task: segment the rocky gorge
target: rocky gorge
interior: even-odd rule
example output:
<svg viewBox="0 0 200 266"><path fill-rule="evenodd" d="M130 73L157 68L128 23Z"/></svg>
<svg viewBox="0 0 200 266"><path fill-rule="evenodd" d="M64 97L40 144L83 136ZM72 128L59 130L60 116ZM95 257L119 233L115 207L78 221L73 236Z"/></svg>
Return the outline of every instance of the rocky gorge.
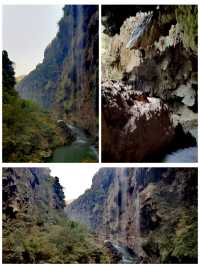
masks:
<svg viewBox="0 0 200 266"><path fill-rule="evenodd" d="M81 157L81 161L98 161L96 154L98 149L98 84L99 66L98 45L99 33L98 24L99 19L98 6L94 5L67 5L63 7L63 15L58 24L58 31L56 36L46 48L44 52L44 57L42 63L38 64L34 70L24 77L16 84L15 88L21 98L32 102L36 104L46 112L54 122L56 127L60 128L60 121L66 124L64 127L67 141L61 143L55 148L63 148L68 145L70 146L74 139L76 139L78 130L76 130L76 135L68 126L68 124L78 129L79 128L88 139L88 141L95 150L91 156L86 153L76 157ZM41 160L46 161L52 157L57 158L63 156L63 152L59 150L60 156L54 156L59 152L49 148L43 152L47 155ZM65 156L65 161L68 159Z"/></svg>
<svg viewBox="0 0 200 266"><path fill-rule="evenodd" d="M65 207L65 212L70 219L77 221L86 225L95 233L97 237L111 252L116 263L197 263L197 169L187 168L101 168L93 178L92 186L85 193Z"/></svg>
<svg viewBox="0 0 200 266"><path fill-rule="evenodd" d="M110 259L107 250L99 243L95 239L87 229L79 223L69 220L64 213L65 201L65 196L58 177L51 176L50 169L46 168L19 168L4 168L2 180L3 190L3 203L2 207L3 215L3 236L3 263L18 264L22 263L34 264L53 263L57 264L80 263L109 263Z"/></svg>
<svg viewBox="0 0 200 266"><path fill-rule="evenodd" d="M197 6L109 6L102 6L102 135L102 159L106 162L118 162L167 161L169 153L179 152L174 158L174 162L180 162L188 157L188 162L197 162L197 148L192 148L197 146L197 110L198 100L197 81ZM184 149L185 156L179 157L180 149ZM187 151L192 154L192 156L187 156ZM117 137L119 145L115 145Z"/></svg>
<svg viewBox="0 0 200 266"><path fill-rule="evenodd" d="M14 168L3 168L2 183L3 189L2 193L3 199L2 203L3 219L3 263L57 263L61 264L76 263L121 263L125 264L156 263L197 263L197 225L198 221L197 206L197 168L100 168L93 178L91 187L76 199L72 201L66 201L66 195L58 177L52 176L49 168L37 168L33 167L25 168L20 167ZM72 172L66 172L66 178L72 178Z"/></svg>

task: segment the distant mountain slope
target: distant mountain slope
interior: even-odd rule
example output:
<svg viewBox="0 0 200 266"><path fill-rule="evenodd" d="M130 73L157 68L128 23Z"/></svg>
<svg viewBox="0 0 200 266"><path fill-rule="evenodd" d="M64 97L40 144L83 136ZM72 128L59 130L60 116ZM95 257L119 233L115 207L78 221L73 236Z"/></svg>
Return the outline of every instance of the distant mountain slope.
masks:
<svg viewBox="0 0 200 266"><path fill-rule="evenodd" d="M93 178L92 187L76 200L67 206L65 210L68 217L76 221L80 221L85 224L99 235L99 238L112 242L114 246L128 247L139 259L140 263L197 263L197 169L185 168L116 168L102 168Z"/></svg>
<svg viewBox="0 0 200 266"><path fill-rule="evenodd" d="M103 214L105 202L108 195L110 186L113 184L115 177L115 168L101 168L93 178L91 189L89 189L82 195L77 199L72 202L72 203L67 205L65 209L70 218L71 218L89 226L93 231L100 230L103 225Z"/></svg>
<svg viewBox="0 0 200 266"><path fill-rule="evenodd" d="M45 108L53 110L53 115L60 119L64 119L72 121L90 132L93 136L97 134L98 98L98 10L98 6L92 5L70 5L63 8L64 14L59 23L59 29L55 39L48 45L44 53L44 61L40 64L15 87L22 98L33 100Z"/></svg>
<svg viewBox="0 0 200 266"><path fill-rule="evenodd" d="M18 83L24 79L26 75L19 75L21 76L17 76L16 79L16 83Z"/></svg>

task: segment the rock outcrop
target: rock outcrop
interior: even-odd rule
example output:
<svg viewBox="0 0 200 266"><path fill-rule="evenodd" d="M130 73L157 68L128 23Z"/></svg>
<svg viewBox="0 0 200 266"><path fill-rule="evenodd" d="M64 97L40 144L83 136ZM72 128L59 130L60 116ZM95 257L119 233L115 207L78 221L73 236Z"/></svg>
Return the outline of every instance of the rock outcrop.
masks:
<svg viewBox="0 0 200 266"><path fill-rule="evenodd" d="M143 6L137 5L130 5L132 6L124 5L104 5L102 9L102 24L104 25L105 29L105 33L110 36L115 36L113 35L118 34L123 23L128 17L134 16L139 12L143 11L141 12L155 11L157 7L156 5L141 5Z"/></svg>
<svg viewBox="0 0 200 266"><path fill-rule="evenodd" d="M105 5L102 9L102 23L104 26L104 31L107 35L112 36L119 34L121 27L126 19L132 17L140 17L144 14L149 15L149 13L153 14L151 21L151 23L142 23L145 27L146 37L150 40L149 45L156 41L159 36L166 36L171 26L176 24L177 21L180 26L182 38L184 46L188 49L191 49L197 55L197 38L198 34L197 27L198 23L197 19L198 9L197 5L123 5L114 5L116 6ZM141 29L145 29L141 26L140 19L138 25L134 25L134 28L137 27ZM134 29L133 29L133 32L138 32Z"/></svg>
<svg viewBox="0 0 200 266"><path fill-rule="evenodd" d="M174 129L177 131L181 128L183 135L177 137L176 143L179 144L179 149L197 145L197 101L198 97L197 82L197 6L172 6L127 6L121 10L119 6L109 7L103 7L102 32L102 86L104 91L104 82L116 80L124 81L124 89L129 88L133 91L139 91L152 97L159 98L168 106L170 118L172 120ZM106 130L102 134L107 136L109 132ZM152 134L157 134L152 127ZM118 20L117 18L120 9L121 13ZM110 86L111 93L112 95L112 86ZM105 125L105 120L103 117L103 122ZM115 116L113 113L110 117Z"/></svg>
<svg viewBox="0 0 200 266"><path fill-rule="evenodd" d="M66 207L66 212L69 217L75 220L81 221L91 228L102 239L106 240L104 244L116 247L121 246L132 250L132 254L137 257L140 263L197 263L197 169L187 168L142 168L103 168L94 176L92 187L88 191Z"/></svg>
<svg viewBox="0 0 200 266"><path fill-rule="evenodd" d="M65 205L64 200L64 194L61 186L58 179L50 178L50 170L47 168L5 168L3 171L3 213L5 220L22 215L24 212L30 214L32 209L33 213L39 211L40 208L45 212L48 208L53 209L63 209Z"/></svg>
<svg viewBox="0 0 200 266"><path fill-rule="evenodd" d="M94 5L68 5L63 8L64 14L59 23L59 30L54 40L49 44L44 53L44 58L42 63L37 65L36 69L29 74L21 81L17 84L16 88L22 98L33 100L44 108L49 110L53 116L78 125L86 130L95 137L98 131L96 122L98 114L98 6Z"/></svg>
<svg viewBox="0 0 200 266"><path fill-rule="evenodd" d="M144 94L139 93L133 91L131 86L126 86L121 82L114 82L106 82L102 84L102 151L103 161L127 162L138 161L153 160L168 147L173 138L175 133L174 130L167 105L165 104L158 98L148 97Z"/></svg>

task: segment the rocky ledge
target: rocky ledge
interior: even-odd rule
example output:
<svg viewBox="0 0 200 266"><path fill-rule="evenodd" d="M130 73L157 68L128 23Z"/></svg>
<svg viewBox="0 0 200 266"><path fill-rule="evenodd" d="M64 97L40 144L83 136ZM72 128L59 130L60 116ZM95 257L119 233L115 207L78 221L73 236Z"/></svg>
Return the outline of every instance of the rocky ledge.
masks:
<svg viewBox="0 0 200 266"><path fill-rule="evenodd" d="M155 159L157 155L164 151L172 140L173 140L175 133L169 112L168 106L162 102L159 98L150 97L146 94L132 90L132 86L126 85L120 81L107 81L102 84L102 136L103 160L107 162L107 157L110 160L120 162L126 161L127 162L136 162ZM117 145L113 145L113 143L117 143Z"/></svg>

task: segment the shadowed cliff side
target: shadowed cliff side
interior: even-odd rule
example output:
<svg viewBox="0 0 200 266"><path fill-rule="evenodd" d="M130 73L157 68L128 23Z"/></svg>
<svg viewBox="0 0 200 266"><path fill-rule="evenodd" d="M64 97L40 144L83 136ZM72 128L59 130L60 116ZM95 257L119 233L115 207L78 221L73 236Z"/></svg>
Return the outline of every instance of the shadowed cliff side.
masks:
<svg viewBox="0 0 200 266"><path fill-rule="evenodd" d="M197 263L197 169L172 168L103 168L94 176L92 187L76 200L64 208L69 218L80 221L96 232L100 239L105 241L105 244L120 249L124 249L138 259L134 262L145 263Z"/></svg>
<svg viewBox="0 0 200 266"><path fill-rule="evenodd" d="M4 168L3 171L3 257L3 263L9 263L13 264L18 263L33 263L37 264L42 263L53 263L57 264L78 263L109 263L110 260L106 250L101 245L97 243L93 236L87 231L85 227L66 218L63 209L65 205L63 189L59 182L58 177L51 177L49 168Z"/></svg>

